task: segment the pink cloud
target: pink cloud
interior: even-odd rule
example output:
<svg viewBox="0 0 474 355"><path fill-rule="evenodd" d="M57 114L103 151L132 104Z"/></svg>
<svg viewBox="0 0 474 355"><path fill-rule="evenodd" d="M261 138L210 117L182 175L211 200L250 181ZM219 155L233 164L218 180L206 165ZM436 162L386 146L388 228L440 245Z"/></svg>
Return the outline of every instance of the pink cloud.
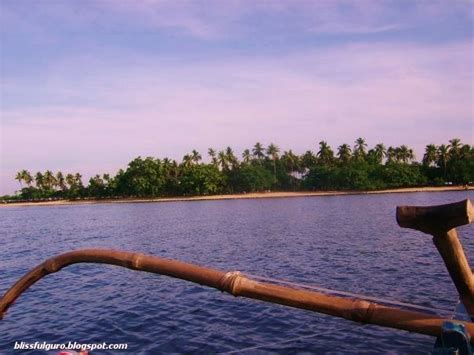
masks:
<svg viewBox="0 0 474 355"><path fill-rule="evenodd" d="M301 153L307 149L315 149L318 141L325 138L333 147L363 135L371 145L382 141L388 145L410 144L420 159L425 144L432 143L440 144L455 136L472 143L473 96L471 58L472 43L419 47L403 44L358 44L317 51L302 52L281 57L240 58L236 57L193 64L157 63L145 58L137 58L137 65L130 67L113 66L92 57L79 60L91 70L90 75L82 77L65 66L48 80L43 89L54 96L95 97L96 103L81 108L78 104L3 109L3 170L36 169L86 170L84 175L117 169L138 155L168 156L179 159L194 147L204 153L209 145L220 149L230 145L239 151L254 144L257 140L265 143L276 142L284 149L292 148ZM19 90L29 90L17 83ZM71 68L78 67L68 62Z"/></svg>

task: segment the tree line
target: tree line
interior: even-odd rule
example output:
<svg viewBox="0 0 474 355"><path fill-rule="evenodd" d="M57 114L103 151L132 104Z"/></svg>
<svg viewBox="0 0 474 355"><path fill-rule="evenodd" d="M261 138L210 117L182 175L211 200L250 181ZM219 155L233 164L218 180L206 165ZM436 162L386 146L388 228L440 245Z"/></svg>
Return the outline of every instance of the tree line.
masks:
<svg viewBox="0 0 474 355"><path fill-rule="evenodd" d="M352 147L348 144L339 145L335 153L325 140L320 142L316 153L310 150L301 155L296 154L291 150L280 153L279 147L273 143L265 147L259 141L250 149L244 149L240 160L230 146L220 152L210 147L207 153L209 162L204 162L201 154L195 150L184 156L180 162L168 158L138 157L131 161L125 170L121 168L114 177L107 174L92 176L84 186L81 174L64 174L60 171L55 173L49 170L32 174L27 170L20 170L15 177L20 185L19 194L7 198L26 199L63 198L72 199L80 198L145 197L186 196L269 191L350 190L368 190L422 186L438 186L450 183L457 184L469 184L474 182L474 147L463 143L457 138L451 139L448 144L436 145L428 144L421 162L417 162L412 149L404 145L386 148L382 142L369 149L363 138L358 138Z"/></svg>

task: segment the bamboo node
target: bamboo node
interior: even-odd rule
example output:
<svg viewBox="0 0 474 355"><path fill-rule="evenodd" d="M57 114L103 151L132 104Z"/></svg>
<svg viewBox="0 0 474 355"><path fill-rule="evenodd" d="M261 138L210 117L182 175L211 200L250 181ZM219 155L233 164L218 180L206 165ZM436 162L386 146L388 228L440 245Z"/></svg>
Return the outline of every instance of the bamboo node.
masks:
<svg viewBox="0 0 474 355"><path fill-rule="evenodd" d="M43 269L48 273L54 273L60 270L61 268L59 264L53 259L51 259L44 262L44 264Z"/></svg>
<svg viewBox="0 0 474 355"><path fill-rule="evenodd" d="M365 301L366 300L354 300L350 314L350 319L361 323L369 323L371 317L375 309L375 305L373 303Z"/></svg>
<svg viewBox="0 0 474 355"><path fill-rule="evenodd" d="M235 281L240 277L242 277L242 273L239 271L232 271L225 273L222 277L218 282L218 289L222 291L222 292L226 292L235 296L236 296L236 291L234 287L235 285Z"/></svg>
<svg viewBox="0 0 474 355"><path fill-rule="evenodd" d="M130 264L131 268L136 270L140 270L141 266L140 263L143 255L136 253L132 256Z"/></svg>

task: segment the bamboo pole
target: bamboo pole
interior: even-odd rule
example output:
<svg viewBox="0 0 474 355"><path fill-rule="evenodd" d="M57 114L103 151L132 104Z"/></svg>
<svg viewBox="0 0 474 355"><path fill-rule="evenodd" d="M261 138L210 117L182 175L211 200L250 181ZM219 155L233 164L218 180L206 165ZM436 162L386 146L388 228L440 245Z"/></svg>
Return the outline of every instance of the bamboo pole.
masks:
<svg viewBox="0 0 474 355"><path fill-rule="evenodd" d="M433 236L433 242L442 258L459 294L460 298L471 318L474 319L474 276L455 228L459 226L472 223L474 219L474 208L468 199L459 202L436 206L403 206L397 207L397 222L402 227L418 230Z"/></svg>
<svg viewBox="0 0 474 355"><path fill-rule="evenodd" d="M220 290L238 297L245 297L307 310L343 318L357 322L372 324L434 336L440 336L443 322L449 321L438 316L388 307L364 300L339 297L318 292L304 290L256 281L246 277L238 272L225 272L192 264L129 252L97 249L85 249L62 254L47 260L26 274L6 292L0 301L0 317L4 316L10 305L29 287L46 275L56 272L69 265L80 263L100 263L117 265L131 269L150 272L169 276L193 282ZM470 334L474 334L474 323L466 322L461 322ZM470 341L474 344L474 338Z"/></svg>

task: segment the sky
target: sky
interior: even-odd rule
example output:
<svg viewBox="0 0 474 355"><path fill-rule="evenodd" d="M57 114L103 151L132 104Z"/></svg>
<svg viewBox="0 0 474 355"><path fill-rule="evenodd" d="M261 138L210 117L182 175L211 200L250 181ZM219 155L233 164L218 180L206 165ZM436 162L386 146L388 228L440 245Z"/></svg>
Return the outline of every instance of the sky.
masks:
<svg viewBox="0 0 474 355"><path fill-rule="evenodd" d="M208 148L223 149L229 145L239 154L259 141L264 144L276 143L282 151L290 149L300 154L309 149L317 151L319 141L325 140L336 150L338 145L364 137L370 147L382 141L387 146L409 145L420 161L427 143L442 144L455 137L474 145L473 50L473 1L450 1L280 0L276 1L94 0L0 0L0 116L0 194L11 194L20 187L14 177L18 170L80 172L86 180L97 173L114 173L138 155L179 159L194 148L205 156Z"/></svg>

